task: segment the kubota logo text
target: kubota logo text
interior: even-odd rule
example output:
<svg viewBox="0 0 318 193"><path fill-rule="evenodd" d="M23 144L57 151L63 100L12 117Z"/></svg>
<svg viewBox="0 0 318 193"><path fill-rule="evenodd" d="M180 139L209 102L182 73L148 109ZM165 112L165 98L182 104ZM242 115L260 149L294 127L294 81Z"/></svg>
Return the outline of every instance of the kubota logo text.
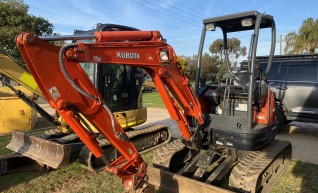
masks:
<svg viewBox="0 0 318 193"><path fill-rule="evenodd" d="M130 59L140 59L140 54L138 53L122 52L117 52L117 58Z"/></svg>

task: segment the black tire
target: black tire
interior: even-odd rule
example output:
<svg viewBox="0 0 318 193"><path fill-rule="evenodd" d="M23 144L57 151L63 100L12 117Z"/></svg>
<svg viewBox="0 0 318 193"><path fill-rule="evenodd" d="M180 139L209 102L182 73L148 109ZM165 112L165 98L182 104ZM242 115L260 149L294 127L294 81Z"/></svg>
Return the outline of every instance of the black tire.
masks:
<svg viewBox="0 0 318 193"><path fill-rule="evenodd" d="M151 88L151 92L155 92L157 90L155 88Z"/></svg>
<svg viewBox="0 0 318 193"><path fill-rule="evenodd" d="M283 106L281 102L277 101L275 103L275 111L276 119L279 123L278 124L278 130L282 128L284 125L284 124L288 123L286 116L286 114Z"/></svg>

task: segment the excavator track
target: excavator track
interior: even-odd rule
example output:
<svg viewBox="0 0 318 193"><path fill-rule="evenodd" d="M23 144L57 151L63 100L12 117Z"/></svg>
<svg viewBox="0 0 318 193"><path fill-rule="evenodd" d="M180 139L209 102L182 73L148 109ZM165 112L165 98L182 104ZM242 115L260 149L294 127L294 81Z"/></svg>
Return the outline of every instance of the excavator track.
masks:
<svg viewBox="0 0 318 193"><path fill-rule="evenodd" d="M239 161L235 167L234 167L230 176L229 183L234 190L242 192L269 192L272 187L280 176L287 168L291 158L291 143L287 141L274 140L270 145L260 151L254 151L249 154Z"/></svg>
<svg viewBox="0 0 318 193"><path fill-rule="evenodd" d="M177 154L178 153L183 151L181 150L187 150L187 148L185 144L184 145L180 139L176 139L178 140L175 140L170 143L164 145L158 148L155 153L153 160L153 165L154 167L169 171L172 170L173 164L175 168L176 167L178 167L172 163L173 159L171 158ZM180 164L183 162L177 162L177 161L175 162Z"/></svg>
<svg viewBox="0 0 318 193"><path fill-rule="evenodd" d="M138 151L142 154L150 151L161 146L166 144L170 142L171 136L171 132L170 128L165 125L149 125L151 126L144 127L140 129L126 132L127 135L134 144ZM103 169L105 165L100 159L95 158L93 154L89 150L85 145L79 154L79 160L81 164L86 167L89 171L97 172ZM116 150L106 139L101 139L103 140L98 140L105 153L106 158L110 161L117 159L120 155Z"/></svg>
<svg viewBox="0 0 318 193"><path fill-rule="evenodd" d="M256 151L241 151L242 156L232 170L229 179L229 185L234 191L241 192L249 192L253 193L258 192L269 192L280 176L287 168L290 162L291 156L291 143L287 141L275 140L263 149ZM211 183L217 181L226 176L223 173L231 170L232 166L236 161L237 155L235 154L227 154L214 171L206 181L206 177L200 180L196 180L192 174L188 175L187 172L193 173L198 166L199 160L205 155L202 152L191 157L188 157L189 150L186 145L179 139L162 146L156 150L153 161L153 166L163 171L167 171L170 176L181 175L189 178L190 181L197 181L205 182L203 187L212 186ZM163 189L170 187L169 183L163 183L161 185ZM208 180L216 175L216 177L211 181ZM232 152L236 152L238 150L232 150ZM225 147L224 152L228 151Z"/></svg>
<svg viewBox="0 0 318 193"><path fill-rule="evenodd" d="M15 172L37 170L42 170L42 167L47 167L58 168L66 166L71 162L79 158L80 162L86 166L90 170L95 172L101 170L104 166L102 162L98 158L97 160L85 145L79 141L77 134L70 134L56 139L55 131L52 130L52 136L45 136L51 139L48 139L27 135L22 132L16 131L13 132L13 137L11 141L8 145L8 148L19 153L14 153L0 158L1 165L0 170L1 175ZM151 125L142 128L126 132L127 135L134 144L140 153L145 153L169 142L171 138L171 131L169 127L165 125ZM119 157L118 153L112 145L105 139L98 140L106 153L106 157L111 161ZM24 163L31 163L29 164L24 164L24 167L17 167L16 164L7 164L10 163L21 162L22 159Z"/></svg>
<svg viewBox="0 0 318 193"><path fill-rule="evenodd" d="M218 187L192 178L187 177L179 173L180 169L193 157L186 156L190 151L184 143L179 139L173 141L158 148L155 153L153 161L153 167L149 166L147 173L149 177L149 184L159 191L165 193L178 193L180 192L185 193L200 192L219 193L232 192ZM202 154L199 153L194 156L197 157Z"/></svg>

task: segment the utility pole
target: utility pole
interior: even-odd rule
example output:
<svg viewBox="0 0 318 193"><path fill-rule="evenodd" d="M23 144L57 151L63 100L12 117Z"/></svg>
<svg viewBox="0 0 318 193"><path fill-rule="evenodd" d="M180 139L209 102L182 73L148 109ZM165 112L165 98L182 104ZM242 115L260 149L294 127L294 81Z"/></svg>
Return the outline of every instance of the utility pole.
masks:
<svg viewBox="0 0 318 193"><path fill-rule="evenodd" d="M280 55L282 55L282 33L280 33Z"/></svg>

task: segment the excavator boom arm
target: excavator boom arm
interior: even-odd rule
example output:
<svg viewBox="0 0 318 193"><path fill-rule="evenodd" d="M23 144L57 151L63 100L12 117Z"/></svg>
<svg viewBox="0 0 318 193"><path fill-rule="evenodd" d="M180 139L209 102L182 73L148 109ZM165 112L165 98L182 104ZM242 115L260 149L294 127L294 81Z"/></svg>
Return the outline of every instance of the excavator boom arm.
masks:
<svg viewBox="0 0 318 193"><path fill-rule="evenodd" d="M203 116L199 102L188 80L184 75L172 47L166 44L164 40L158 31L135 31L133 32L121 31L115 32L95 32L95 36L91 37L96 41L92 43L87 43L79 42L75 44L71 44L60 47L50 44L46 41L29 33L25 33L18 36L17 43L20 51L29 69L38 85L51 107L55 108L85 144L97 158L101 158L107 165L106 169L112 172L123 179L124 186L128 189L134 188L140 184L146 174L146 166L141 157L103 100L101 96L79 64L81 62L92 62L100 64L108 63L119 64L125 64L143 68L151 75L158 90L172 118L178 122L181 133L186 140L189 140L192 134L187 120L188 116L196 118L199 124L203 124ZM106 159L103 151L96 140L93 132L83 126L83 119L80 118L79 112L96 127L122 155L120 158L110 163ZM167 87L176 100L176 101L170 96Z"/></svg>

